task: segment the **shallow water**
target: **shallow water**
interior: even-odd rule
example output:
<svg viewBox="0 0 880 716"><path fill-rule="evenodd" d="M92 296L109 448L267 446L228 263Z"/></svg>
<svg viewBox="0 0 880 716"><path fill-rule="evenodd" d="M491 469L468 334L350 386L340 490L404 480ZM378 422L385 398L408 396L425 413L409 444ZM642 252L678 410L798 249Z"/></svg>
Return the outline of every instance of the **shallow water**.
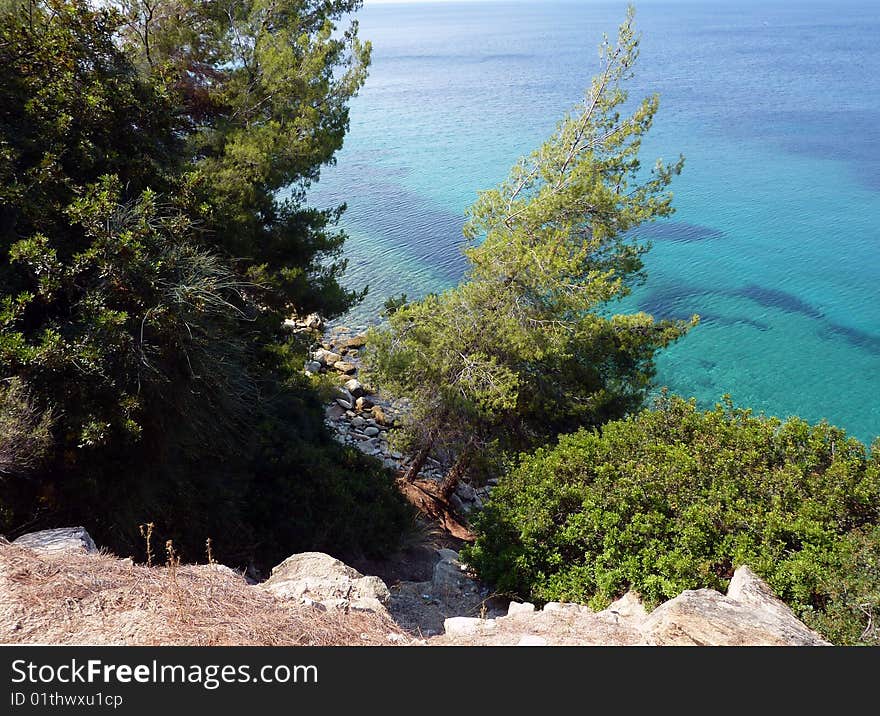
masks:
<svg viewBox="0 0 880 716"><path fill-rule="evenodd" d="M696 3L655 1L638 4L638 23L645 35L633 96L658 91L662 109L643 154L646 162L685 154L686 170L674 183L676 216L640 232L655 245L647 258L648 280L625 305L663 316L702 315L702 324L660 357L658 382L709 406L728 392L737 404L782 416L798 414L813 421L825 418L864 440L880 435L880 299L880 22L880 3ZM352 105L350 133L335 167L328 168L310 196L316 205L349 204L342 224L349 234L347 284L370 287L370 296L345 321L358 324L372 320L386 297L403 291L412 297L455 284L465 267L459 250L464 211L478 191L502 180L515 160L545 139L563 112L578 100L598 65L596 47L602 32L614 33L626 3L552 2L367 5L360 14L361 36L373 40L374 60L368 84Z"/></svg>

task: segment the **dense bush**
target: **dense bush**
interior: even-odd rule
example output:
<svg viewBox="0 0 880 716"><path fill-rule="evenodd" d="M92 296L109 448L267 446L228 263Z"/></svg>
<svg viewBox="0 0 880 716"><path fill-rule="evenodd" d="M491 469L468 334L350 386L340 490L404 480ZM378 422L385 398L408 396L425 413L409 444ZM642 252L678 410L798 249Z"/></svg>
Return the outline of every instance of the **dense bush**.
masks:
<svg viewBox="0 0 880 716"><path fill-rule="evenodd" d="M560 438L558 445L524 457L500 483L477 522L479 538L466 557L499 590L539 600L572 600L602 607L631 588L653 604L688 589L706 587L724 590L735 567L748 563L807 622L839 642L879 641L877 631L865 630L880 613L880 569L878 563L880 528L880 442L869 457L863 444L827 424L810 425L799 419L780 420L751 414L727 403L705 413L683 399L663 396L655 408L592 432L584 431Z"/></svg>
<svg viewBox="0 0 880 716"><path fill-rule="evenodd" d="M337 284L343 235L333 227L340 210L319 211L306 205L305 190L341 145L348 123L348 103L364 80L370 49L357 40L356 24L336 33L334 24L359 5L358 0L241 2L229 7L186 0L95 4L81 0L22 0L0 6L0 331L0 532L13 537L24 530L83 523L102 545L125 554L144 554L138 525L153 522L156 545L171 537L185 559L203 558L206 537L213 540L215 557L237 566L256 559L265 565L298 549L324 549L338 554L385 551L409 519L390 477L376 462L342 449L326 431L320 399L300 375L307 346L289 342L278 330L287 314L316 310L336 316L358 297Z"/></svg>

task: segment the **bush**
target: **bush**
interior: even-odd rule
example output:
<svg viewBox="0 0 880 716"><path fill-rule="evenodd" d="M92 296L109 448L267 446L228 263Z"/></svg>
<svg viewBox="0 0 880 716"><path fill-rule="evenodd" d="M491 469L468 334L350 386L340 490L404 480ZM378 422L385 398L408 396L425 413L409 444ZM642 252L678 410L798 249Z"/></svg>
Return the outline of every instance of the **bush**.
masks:
<svg viewBox="0 0 880 716"><path fill-rule="evenodd" d="M394 550L413 523L412 512L380 461L335 442L324 423L324 406L301 371L305 355L294 342L266 347L259 360L251 358L258 398L239 424L226 424L221 411L212 426L206 413L168 414L164 422L148 425L138 443L101 446L91 449L87 465L57 463L53 474L35 476L29 489L14 495L6 491L10 509L5 520L0 519L0 533L35 519L34 504L41 507L39 526L85 524L98 544L118 554L146 559L145 544L138 525L154 523L153 547L162 553L161 546L170 538L184 561L205 561L205 540L211 538L214 559L237 568L252 564L264 572L294 552L322 550L348 562L364 556L375 558Z"/></svg>
<svg viewBox="0 0 880 716"><path fill-rule="evenodd" d="M28 474L39 467L49 450L51 443L52 414L48 411L40 411L34 404L20 380L13 377L6 385L0 384L0 479L11 476Z"/></svg>
<svg viewBox="0 0 880 716"><path fill-rule="evenodd" d="M214 556L230 564L268 566L297 550L374 554L392 546L410 519L390 476L377 461L349 453L329 437L319 397L301 377L305 346L284 345L279 325L292 311L338 315L358 297L337 284L343 235L333 227L341 210L320 211L307 207L304 191L337 150L347 127L347 102L362 84L370 50L356 39L355 27L337 38L331 24L359 3L240 3L229 13L211 3L190 3L175 13L157 13L150 33L152 58L143 58L130 22L107 4L75 0L25 0L20 13L0 5L0 234L0 448L0 532L14 536L22 531L71 524L85 524L101 545L122 554L144 555L139 524L155 523L154 545L171 538L185 560L204 558L206 538L212 538ZM264 61L273 68L256 83L241 80ZM227 43L230 31L243 40L234 49ZM138 18L143 3L125 4ZM303 82L284 80L292 67Z"/></svg>
<svg viewBox="0 0 880 716"><path fill-rule="evenodd" d="M880 610L880 531L877 527L880 508L880 441L869 458L864 445L824 422L813 426L795 417L784 422L735 408L728 402L704 413L682 398L662 396L655 408L592 432L584 431L560 438L558 446L523 457L500 483L477 521L478 539L465 557L501 591L541 601L570 599L601 608L631 588L639 593L653 605L688 589L705 587L725 590L735 567L746 563L762 576L798 616L836 641L880 643L877 632L869 628Z"/></svg>

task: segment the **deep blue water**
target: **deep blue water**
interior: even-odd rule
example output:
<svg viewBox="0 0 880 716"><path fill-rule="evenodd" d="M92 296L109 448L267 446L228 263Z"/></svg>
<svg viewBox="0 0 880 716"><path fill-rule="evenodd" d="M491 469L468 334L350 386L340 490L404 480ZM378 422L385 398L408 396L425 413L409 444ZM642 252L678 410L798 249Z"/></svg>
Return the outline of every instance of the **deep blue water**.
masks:
<svg viewBox="0 0 880 716"><path fill-rule="evenodd" d="M795 413L812 420L825 418L868 442L880 433L880 2L667 2L636 3L644 42L632 96L659 91L661 110L644 152L646 163L684 153L688 164L674 185L676 216L641 233L655 244L647 259L648 280L623 308L639 308L661 316L702 315L702 324L660 358L658 383L709 406L728 392L737 404L785 417ZM603 32L613 36L626 8L623 2L520 2L367 5L360 13L361 35L374 43L374 59L368 83L351 108L351 130L335 167L328 168L311 195L315 205L349 204L342 224L349 234L347 283L370 286L370 297L345 320L355 324L372 321L386 296L403 291L413 297L454 284L465 269L460 247L464 211L479 190L500 182L516 159L544 140L564 111L577 102L598 66L596 48Z"/></svg>

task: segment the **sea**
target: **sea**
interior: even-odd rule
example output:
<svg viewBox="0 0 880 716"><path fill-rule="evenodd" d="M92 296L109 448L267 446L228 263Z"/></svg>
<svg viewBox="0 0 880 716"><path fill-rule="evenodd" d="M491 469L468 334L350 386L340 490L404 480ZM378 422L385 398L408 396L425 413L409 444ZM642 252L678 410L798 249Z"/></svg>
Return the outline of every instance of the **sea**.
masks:
<svg viewBox="0 0 880 716"><path fill-rule="evenodd" d="M857 0L755 0L701 1L647 0L635 3L642 51L630 89L633 101L657 91L661 110L641 153L646 164L685 155L685 170L673 183L675 215L638 233L653 244L646 258L647 281L614 310L643 310L660 317L702 316L700 325L658 357L657 384L709 407L729 394L736 405L771 415L829 421L869 444L880 432L880 2ZM580 0L380 3L368 1L358 13L361 37L373 43L373 60L367 84L351 105L350 131L334 165L326 167L309 196L314 207L348 204L340 226L347 232L345 285L370 288L368 297L342 320L351 326L374 323L386 298L404 292L412 299L457 284L467 266L461 252L464 214L479 192L503 180L512 164L547 138L565 112L581 99L599 65L597 48L604 32L613 37L627 9L624 2Z"/></svg>

